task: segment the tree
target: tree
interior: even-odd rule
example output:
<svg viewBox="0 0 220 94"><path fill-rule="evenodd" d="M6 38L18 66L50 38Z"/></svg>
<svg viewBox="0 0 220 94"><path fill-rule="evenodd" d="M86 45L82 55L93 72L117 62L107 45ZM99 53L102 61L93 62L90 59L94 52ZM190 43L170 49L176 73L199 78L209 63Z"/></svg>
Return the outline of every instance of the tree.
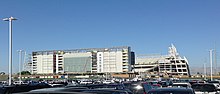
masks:
<svg viewBox="0 0 220 94"><path fill-rule="evenodd" d="M30 75L32 74L28 71L23 71L22 70L21 75ZM18 72L18 74L19 74L19 73Z"/></svg>
<svg viewBox="0 0 220 94"><path fill-rule="evenodd" d="M5 75L5 72L0 72L0 75Z"/></svg>

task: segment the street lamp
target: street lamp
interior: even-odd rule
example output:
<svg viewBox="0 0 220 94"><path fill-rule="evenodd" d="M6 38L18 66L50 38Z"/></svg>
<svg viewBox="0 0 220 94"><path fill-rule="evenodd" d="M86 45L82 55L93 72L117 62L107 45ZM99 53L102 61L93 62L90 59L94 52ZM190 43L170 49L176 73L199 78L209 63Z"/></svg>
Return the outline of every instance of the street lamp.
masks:
<svg viewBox="0 0 220 94"><path fill-rule="evenodd" d="M204 78L206 81L206 63L204 63Z"/></svg>
<svg viewBox="0 0 220 94"><path fill-rule="evenodd" d="M210 62L211 74L211 82L213 80L212 73L212 53L213 49L211 49L210 52Z"/></svg>
<svg viewBox="0 0 220 94"><path fill-rule="evenodd" d="M24 56L23 61L22 70L23 72L25 68L26 58L26 51L24 49Z"/></svg>
<svg viewBox="0 0 220 94"><path fill-rule="evenodd" d="M16 18L12 17L8 18L4 18L3 20L5 21L9 21L9 85L11 85L12 79L12 21L14 20L18 20Z"/></svg>
<svg viewBox="0 0 220 94"><path fill-rule="evenodd" d="M21 84L21 66L22 58L22 54L23 50L18 50L19 56L19 84Z"/></svg>

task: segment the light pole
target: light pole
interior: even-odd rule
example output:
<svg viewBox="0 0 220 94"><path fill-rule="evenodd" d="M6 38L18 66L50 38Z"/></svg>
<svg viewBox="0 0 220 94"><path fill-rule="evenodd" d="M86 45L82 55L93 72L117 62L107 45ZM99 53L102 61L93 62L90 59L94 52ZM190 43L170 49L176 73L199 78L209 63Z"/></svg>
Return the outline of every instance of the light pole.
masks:
<svg viewBox="0 0 220 94"><path fill-rule="evenodd" d="M204 78L206 81L206 63L204 63Z"/></svg>
<svg viewBox="0 0 220 94"><path fill-rule="evenodd" d="M4 18L3 20L5 21L9 21L9 85L11 85L12 81L12 21L14 20L18 20L16 18L12 17L8 18Z"/></svg>
<svg viewBox="0 0 220 94"><path fill-rule="evenodd" d="M22 56L22 51L24 50L18 50L19 54L19 82L21 85L21 68Z"/></svg>
<svg viewBox="0 0 220 94"><path fill-rule="evenodd" d="M211 75L210 73L211 77L211 82L213 80L212 73L212 51L214 50L210 50L210 63Z"/></svg>
<svg viewBox="0 0 220 94"><path fill-rule="evenodd" d="M69 69L68 65L67 67L67 71L66 69L67 73L66 71L67 75L67 80L69 77L69 73L68 75Z"/></svg>
<svg viewBox="0 0 220 94"><path fill-rule="evenodd" d="M25 66L26 60L26 51L24 51L24 56L22 68L22 70L23 72L25 68L24 64Z"/></svg>

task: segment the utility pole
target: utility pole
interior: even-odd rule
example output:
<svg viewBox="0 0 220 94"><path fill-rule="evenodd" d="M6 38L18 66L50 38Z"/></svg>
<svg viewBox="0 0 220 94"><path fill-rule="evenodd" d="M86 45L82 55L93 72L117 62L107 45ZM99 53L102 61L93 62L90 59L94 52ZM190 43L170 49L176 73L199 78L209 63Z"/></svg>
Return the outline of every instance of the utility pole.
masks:
<svg viewBox="0 0 220 94"><path fill-rule="evenodd" d="M213 49L211 49L210 52L210 64L211 74L210 72L211 78L211 82L213 80L212 75L212 53Z"/></svg>
<svg viewBox="0 0 220 94"><path fill-rule="evenodd" d="M23 50L18 50L19 56L19 84L21 84L21 66L22 58L22 54Z"/></svg>
<svg viewBox="0 0 220 94"><path fill-rule="evenodd" d="M24 51L24 57L23 61L22 70L23 72L25 70L26 58L26 51Z"/></svg>
<svg viewBox="0 0 220 94"><path fill-rule="evenodd" d="M67 71L66 69L67 73L66 71L67 75L67 80L69 77L69 73L68 75L69 69L68 65L67 67Z"/></svg>
<svg viewBox="0 0 220 94"><path fill-rule="evenodd" d="M12 17L8 18L4 18L3 20L5 21L9 21L9 85L13 84L12 83L12 21L14 20L18 20L16 18Z"/></svg>
<svg viewBox="0 0 220 94"><path fill-rule="evenodd" d="M204 78L206 81L206 63L204 63Z"/></svg>
<svg viewBox="0 0 220 94"><path fill-rule="evenodd" d="M214 74L217 75L217 60L216 49L215 47L213 55L214 63Z"/></svg>

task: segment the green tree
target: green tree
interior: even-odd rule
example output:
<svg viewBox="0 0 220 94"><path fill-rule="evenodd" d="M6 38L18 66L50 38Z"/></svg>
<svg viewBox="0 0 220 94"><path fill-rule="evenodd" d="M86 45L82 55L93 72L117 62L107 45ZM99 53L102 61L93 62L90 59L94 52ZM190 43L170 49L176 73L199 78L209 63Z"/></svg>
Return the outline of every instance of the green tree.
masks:
<svg viewBox="0 0 220 94"><path fill-rule="evenodd" d="M30 75L32 74L28 71L23 71L22 70L21 75ZM19 74L19 73L18 72L18 74Z"/></svg>
<svg viewBox="0 0 220 94"><path fill-rule="evenodd" d="M0 75L5 75L5 72L0 72Z"/></svg>

